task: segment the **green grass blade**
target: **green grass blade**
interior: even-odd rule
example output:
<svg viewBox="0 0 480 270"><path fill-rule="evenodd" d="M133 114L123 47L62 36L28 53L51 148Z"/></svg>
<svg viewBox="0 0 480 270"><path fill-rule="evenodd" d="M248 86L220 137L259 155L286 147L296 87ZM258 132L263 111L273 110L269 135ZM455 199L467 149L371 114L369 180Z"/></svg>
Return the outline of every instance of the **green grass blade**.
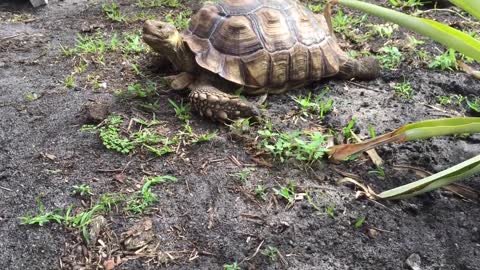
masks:
<svg viewBox="0 0 480 270"><path fill-rule="evenodd" d="M480 62L480 41L458 30L438 22L431 20L416 17L393 10L375 5L355 0L338 0L339 3L348 7L360 10L366 13L379 17L383 19L397 24L408 29L428 37L450 48L452 48Z"/></svg>
<svg viewBox="0 0 480 270"><path fill-rule="evenodd" d="M383 199L395 200L396 199L404 199L428 192L433 190L467 178L475 174L480 173L480 154L470 159L445 170L422 179L378 194L377 196Z"/></svg>
<svg viewBox="0 0 480 270"><path fill-rule="evenodd" d="M480 19L480 1L478 0L448 0L452 3L457 6L466 11L477 18L478 19Z"/></svg>

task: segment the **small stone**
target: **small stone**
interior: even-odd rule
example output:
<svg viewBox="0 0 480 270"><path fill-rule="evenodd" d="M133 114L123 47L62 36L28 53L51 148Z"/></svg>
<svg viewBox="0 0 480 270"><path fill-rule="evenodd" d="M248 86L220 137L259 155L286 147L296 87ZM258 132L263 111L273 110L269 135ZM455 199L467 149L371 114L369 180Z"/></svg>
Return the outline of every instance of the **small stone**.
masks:
<svg viewBox="0 0 480 270"><path fill-rule="evenodd" d="M418 253L413 253L407 258L406 263L409 267L410 269L415 270L421 270L421 260L420 255L416 254Z"/></svg>
<svg viewBox="0 0 480 270"><path fill-rule="evenodd" d="M107 104L101 103L90 103L85 106L86 113L88 120L94 122L94 123L98 123L104 120L108 115L109 108Z"/></svg>
<svg viewBox="0 0 480 270"><path fill-rule="evenodd" d="M114 259L112 259L114 258L110 259L106 261L103 263L104 269L109 270L110 270L114 269L115 265L116 265Z"/></svg>
<svg viewBox="0 0 480 270"><path fill-rule="evenodd" d="M31 3L34 8L35 6L35 8L43 5L47 5L48 4L48 0L30 0L30 4Z"/></svg>
<svg viewBox="0 0 480 270"><path fill-rule="evenodd" d="M96 242L100 233L107 223L107 220L102 216L98 216L94 218L93 218L89 225L89 235L90 245L94 245Z"/></svg>

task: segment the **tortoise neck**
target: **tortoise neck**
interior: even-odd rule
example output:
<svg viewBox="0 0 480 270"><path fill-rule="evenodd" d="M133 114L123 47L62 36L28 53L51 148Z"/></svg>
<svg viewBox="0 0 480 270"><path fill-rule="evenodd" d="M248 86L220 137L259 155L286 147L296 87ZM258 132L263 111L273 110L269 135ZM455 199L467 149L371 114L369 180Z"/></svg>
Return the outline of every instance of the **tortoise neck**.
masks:
<svg viewBox="0 0 480 270"><path fill-rule="evenodd" d="M195 68L195 61L194 56L190 49L186 46L184 41L180 34L177 36L173 37L167 49L166 47L164 53L176 68L177 70L187 72L193 72Z"/></svg>

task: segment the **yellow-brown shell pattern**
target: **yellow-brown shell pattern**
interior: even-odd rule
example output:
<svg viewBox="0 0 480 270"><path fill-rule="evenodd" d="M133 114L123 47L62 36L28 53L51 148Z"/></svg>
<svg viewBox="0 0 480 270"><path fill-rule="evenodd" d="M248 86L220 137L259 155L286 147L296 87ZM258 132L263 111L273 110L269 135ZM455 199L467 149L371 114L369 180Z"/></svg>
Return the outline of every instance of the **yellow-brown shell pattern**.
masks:
<svg viewBox="0 0 480 270"><path fill-rule="evenodd" d="M315 15L305 7L293 0L224 0L216 4L206 4L193 16L189 27L184 34L184 38L189 47L195 54L198 65L230 81L252 88L281 88L289 84L308 81L319 80L325 77L330 77L338 73L341 58L344 54L333 37L328 34L324 18L320 15Z"/></svg>

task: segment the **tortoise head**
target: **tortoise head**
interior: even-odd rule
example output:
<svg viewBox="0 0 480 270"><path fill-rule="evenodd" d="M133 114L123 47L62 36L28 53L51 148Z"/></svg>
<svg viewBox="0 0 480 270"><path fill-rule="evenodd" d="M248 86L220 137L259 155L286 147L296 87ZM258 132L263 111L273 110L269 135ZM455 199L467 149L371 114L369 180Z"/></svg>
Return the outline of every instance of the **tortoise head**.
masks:
<svg viewBox="0 0 480 270"><path fill-rule="evenodd" d="M179 32L170 24L164 22L158 21L147 20L144 24L143 29L143 40L153 49L158 52L163 53L170 50L177 50L177 48L181 43L181 38Z"/></svg>

